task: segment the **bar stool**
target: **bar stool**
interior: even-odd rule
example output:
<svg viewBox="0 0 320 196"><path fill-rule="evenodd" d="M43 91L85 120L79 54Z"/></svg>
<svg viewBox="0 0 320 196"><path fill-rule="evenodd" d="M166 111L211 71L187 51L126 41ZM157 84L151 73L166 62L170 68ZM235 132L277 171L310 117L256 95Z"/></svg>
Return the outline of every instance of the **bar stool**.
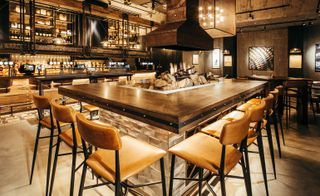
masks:
<svg viewBox="0 0 320 196"><path fill-rule="evenodd" d="M78 128L82 138L82 146L85 158L80 185L79 196L82 196L84 189L91 188L107 184L105 183L84 187L87 167L91 168L94 173L110 183L115 184L115 195L117 196L122 195L122 187L126 188L127 193L128 188L132 188L162 183L162 187L163 195L166 196L164 161L163 157L167 154L164 150L155 147L127 136L120 137L120 133L116 128L111 126L98 124L88 120L81 114L77 114L76 116ZM161 175L161 182L156 182L140 185L130 185L127 183L127 179L153 164L160 159ZM86 142L91 145L100 148L89 156L88 149Z"/></svg>
<svg viewBox="0 0 320 196"><path fill-rule="evenodd" d="M293 81L286 81L284 84L285 94L284 98L285 96L284 106L286 110L286 126L287 130L289 127L289 123L291 115L291 108L296 109L297 109L296 107L291 105L292 99L295 98L297 102L299 101L298 90L296 87L296 83Z"/></svg>
<svg viewBox="0 0 320 196"><path fill-rule="evenodd" d="M266 169L265 163L263 143L261 131L261 126L266 124L264 117L264 112L266 107L266 103L263 99L259 104L255 105L247 104L244 111L250 110L250 129L248 129L248 138L247 145L248 147L254 143L257 139L258 152L260 157L261 166L263 174L264 182L267 196L269 194L268 189ZM238 120L244 117L244 112L235 110L225 116L221 119L201 129L201 132L218 138L220 137L223 127L223 125L231 121ZM250 178L250 169L248 155L246 150L245 154L248 171Z"/></svg>
<svg viewBox="0 0 320 196"><path fill-rule="evenodd" d="M80 108L80 112L83 112L83 109L88 111L90 114L90 120L92 120L97 116L99 111L99 107L92 105L88 104L84 104L80 101L79 100ZM90 80L88 79L75 79L72 81L72 85L77 85L90 84Z"/></svg>
<svg viewBox="0 0 320 196"><path fill-rule="evenodd" d="M76 127L75 111L70 107L62 105L59 104L57 99L51 101L52 112L53 116L56 120L59 136L57 140L56 149L55 153L51 179L50 186L50 190L49 195L52 195L53 185L54 185L55 175L58 158L58 156L72 155L71 177L70 182L70 195L74 195L74 185L75 173L78 168L76 170L76 159L77 153L82 153L82 151L78 151L78 150L81 145L81 138ZM68 146L72 148L72 152L70 153L65 153L59 154L60 145L61 141L68 145ZM61 123L66 123L70 125L72 126L67 130L62 132L61 127Z"/></svg>
<svg viewBox="0 0 320 196"><path fill-rule="evenodd" d="M279 91L276 87L273 91L270 91L270 95L271 93L274 97L273 100L272 111L273 111L271 115L272 120L271 119L270 125L272 121L274 127L276 139L278 149L279 157L282 158L281 148L280 141L278 126L278 103Z"/></svg>
<svg viewBox="0 0 320 196"><path fill-rule="evenodd" d="M268 141L270 154L272 162L274 175L276 180L276 168L275 164L274 151L272 135L270 121L273 114L274 113L273 108L274 97L270 92L269 95L265 98L263 98L263 99L266 103L266 107L265 122L265 126L262 126L262 128L266 130L267 134ZM253 98L246 103L248 105L255 105L260 103L262 99ZM242 106L241 106L237 108L237 110L241 110L242 108Z"/></svg>
<svg viewBox="0 0 320 196"><path fill-rule="evenodd" d="M222 195L226 195L225 181L225 177L244 178L247 192L248 195L252 195L250 178L248 174L248 169L246 164L242 155L245 151L247 142L247 137L250 120L250 112L246 112L240 120L230 121L223 126L219 139L216 138L203 133L197 133L174 146L169 149L172 154L170 180L169 195L172 196L173 192L173 180L189 180L198 181L198 192L201 196L202 188L202 181L208 181L213 176L218 176L220 179ZM174 177L175 161L176 156L177 156L199 167L199 179L176 178ZM236 165L240 161L244 177L227 175ZM203 173L204 168L209 171L209 175L204 178ZM211 188L208 183L209 191Z"/></svg>
<svg viewBox="0 0 320 196"><path fill-rule="evenodd" d="M49 138L49 142L48 159L47 167L46 186L46 194L48 193L49 187L50 174L51 166L51 162L53 143L54 131L57 127L57 125L53 117L49 98L45 96L33 95L33 102L37 109L38 115L38 126L35 143L34 148L33 159L31 169L30 184L32 184L34 170L36 158L37 156L38 147L38 143L39 139L44 139ZM42 127L46 128L50 130L50 135L41 137L40 132ZM48 111L49 112L49 116L44 117L43 113L44 111ZM64 124L61 125L64 126Z"/></svg>
<svg viewBox="0 0 320 196"><path fill-rule="evenodd" d="M279 123L282 136L283 144L284 145L285 145L285 141L283 125L282 118L283 118L284 104L284 87L281 85L277 86L276 85L276 89L278 89L279 93L278 95L277 110Z"/></svg>

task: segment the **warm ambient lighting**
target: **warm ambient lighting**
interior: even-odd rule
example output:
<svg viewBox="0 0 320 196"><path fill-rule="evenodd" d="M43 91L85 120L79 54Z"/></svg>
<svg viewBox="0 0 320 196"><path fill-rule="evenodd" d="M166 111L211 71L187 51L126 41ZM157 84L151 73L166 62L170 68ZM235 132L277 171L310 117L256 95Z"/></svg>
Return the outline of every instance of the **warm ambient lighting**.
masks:
<svg viewBox="0 0 320 196"><path fill-rule="evenodd" d="M214 25L214 22L219 23L224 21L223 11L225 11L222 8L216 7L215 11L212 11L212 6L208 6L207 9L203 9L202 7L199 7L199 19L204 22L202 22L203 26L205 26L209 23L211 26Z"/></svg>
<svg viewBox="0 0 320 196"><path fill-rule="evenodd" d="M235 0L209 0L211 1L205 0L200 0L198 9L199 11L199 22L201 25L211 37L215 38L232 36L235 35L236 31L235 18Z"/></svg>
<svg viewBox="0 0 320 196"><path fill-rule="evenodd" d="M291 48L290 51L291 54L294 54L301 53L301 49L299 48Z"/></svg>

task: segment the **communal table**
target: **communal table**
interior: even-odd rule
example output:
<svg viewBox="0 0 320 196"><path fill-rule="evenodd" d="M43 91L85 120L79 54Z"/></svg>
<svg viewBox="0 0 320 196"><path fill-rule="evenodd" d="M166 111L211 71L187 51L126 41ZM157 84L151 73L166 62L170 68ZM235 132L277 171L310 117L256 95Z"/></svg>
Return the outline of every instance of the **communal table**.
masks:
<svg viewBox="0 0 320 196"><path fill-rule="evenodd" d="M256 94L264 92L267 82L243 80L228 80L222 83L217 83L213 85L189 90L174 92L170 94L165 94L146 91L142 89L127 88L119 86L114 86L103 83L84 85L59 87L57 91L61 94L102 108L167 130L175 133L179 133L185 131L195 128L199 123L241 101L251 97Z"/></svg>
<svg viewBox="0 0 320 196"><path fill-rule="evenodd" d="M71 86L63 86L58 88L58 92L65 96L100 107L100 120L101 120L118 128L122 135L128 135L165 150L187 138L191 130L195 130L202 123L226 110L242 101L259 94L264 96L267 92L267 82L261 81L239 80L225 80L225 82L217 82L201 86L187 88L170 91L159 91L116 85L112 85L105 83L99 83ZM143 172L131 177L129 181L143 183L149 183L157 179L156 177L160 176L158 165L152 165ZM177 160L175 166L175 176L180 176L185 177L191 175L190 166L181 160ZM181 195L191 189L192 184L187 184L183 181L177 181L174 185L174 195ZM141 189L143 195L156 195L161 191L161 187L154 186L150 189L146 188ZM165 166L165 171L167 175L170 173L170 155L164 156Z"/></svg>
<svg viewBox="0 0 320 196"><path fill-rule="evenodd" d="M122 72L124 73L118 72L97 72L95 73L89 73L91 74L84 73L78 74L80 73L71 74L67 74L49 75L36 77L34 78L37 82L39 91L39 95L43 95L44 94L43 89L43 83L46 83L54 81L55 82L63 81L67 80L80 79L84 79L89 78L91 83L96 83L98 78L115 78L123 76L126 76L130 81L130 79L133 74L132 73Z"/></svg>

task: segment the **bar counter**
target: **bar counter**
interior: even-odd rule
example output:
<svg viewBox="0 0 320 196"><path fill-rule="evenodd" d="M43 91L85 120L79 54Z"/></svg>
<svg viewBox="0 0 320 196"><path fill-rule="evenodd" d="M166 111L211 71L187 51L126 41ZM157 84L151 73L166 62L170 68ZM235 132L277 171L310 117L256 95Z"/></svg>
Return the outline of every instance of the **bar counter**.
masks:
<svg viewBox="0 0 320 196"><path fill-rule="evenodd" d="M58 91L60 94L92 104L102 108L100 111L100 120L118 128L122 135L127 135L166 150L172 146L182 141L188 137L188 131L193 130L205 121L213 117L246 99L258 94L265 94L267 82L261 81L239 80L225 80L225 82L219 83L218 82L198 88L179 91L168 94L157 92L152 92L138 88L130 88L119 85L111 85L104 83L100 83L84 85L59 87ZM148 183L157 179L160 174L159 165L155 164L153 166L138 174L130 179L134 183ZM177 159L175 166L175 176L185 177L190 175L189 165L181 159ZM181 195L190 189L191 184L187 184L183 181L179 181L174 183L174 195ZM150 189L144 188L141 193L149 195L157 195L161 190L161 186L154 186ZM167 177L167 185L170 171L170 158L167 154L164 158L165 162L165 169Z"/></svg>
<svg viewBox="0 0 320 196"><path fill-rule="evenodd" d="M102 83L86 85L59 87L58 92L63 95L98 106L104 109L153 125L175 133L180 133L195 128L199 123L231 106L256 94L264 92L267 82L260 81L238 80L227 80L222 83L217 83L214 85L195 89L182 91L170 94L164 94L144 91L143 89L135 89L118 86L114 86Z"/></svg>

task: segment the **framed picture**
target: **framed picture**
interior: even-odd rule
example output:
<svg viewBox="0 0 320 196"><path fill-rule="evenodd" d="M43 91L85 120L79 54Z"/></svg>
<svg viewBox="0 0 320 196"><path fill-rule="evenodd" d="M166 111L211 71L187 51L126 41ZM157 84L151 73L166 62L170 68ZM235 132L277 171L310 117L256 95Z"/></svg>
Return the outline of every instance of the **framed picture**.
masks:
<svg viewBox="0 0 320 196"><path fill-rule="evenodd" d="M274 51L272 47L266 47L262 46L264 47L250 47L249 50L249 70L254 70L267 71L274 70Z"/></svg>
<svg viewBox="0 0 320 196"><path fill-rule="evenodd" d="M199 63L199 54L193 54L192 57L192 64L194 65L198 65Z"/></svg>
<svg viewBox="0 0 320 196"><path fill-rule="evenodd" d="M301 69L302 67L302 55L300 54L290 54L289 59L289 68Z"/></svg>
<svg viewBox="0 0 320 196"><path fill-rule="evenodd" d="M232 67L232 55L224 55L224 67Z"/></svg>
<svg viewBox="0 0 320 196"><path fill-rule="evenodd" d="M212 52L212 57L213 61L212 68L215 69L219 69L220 67L220 49L214 49Z"/></svg>
<svg viewBox="0 0 320 196"><path fill-rule="evenodd" d="M316 72L320 72L320 44L316 44L315 49L315 70Z"/></svg>

